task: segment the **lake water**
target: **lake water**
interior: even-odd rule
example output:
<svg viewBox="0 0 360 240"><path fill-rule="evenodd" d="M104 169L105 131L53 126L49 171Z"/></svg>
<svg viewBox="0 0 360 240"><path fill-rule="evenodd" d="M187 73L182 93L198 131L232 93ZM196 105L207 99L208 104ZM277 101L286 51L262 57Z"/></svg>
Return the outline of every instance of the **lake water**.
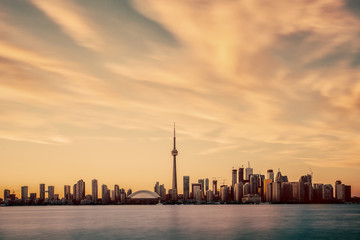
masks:
<svg viewBox="0 0 360 240"><path fill-rule="evenodd" d="M0 239L180 239L184 240L189 239L360 239L360 205L179 205L175 206L167 205L137 206L125 205L121 206L62 206L0 207Z"/></svg>

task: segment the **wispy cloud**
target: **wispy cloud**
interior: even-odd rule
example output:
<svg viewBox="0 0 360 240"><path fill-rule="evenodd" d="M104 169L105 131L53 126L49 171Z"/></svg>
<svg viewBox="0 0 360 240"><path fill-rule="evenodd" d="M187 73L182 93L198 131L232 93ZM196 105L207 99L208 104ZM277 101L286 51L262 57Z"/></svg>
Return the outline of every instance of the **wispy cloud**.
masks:
<svg viewBox="0 0 360 240"><path fill-rule="evenodd" d="M83 8L72 1L63 1L51 2L39 0L31 0L31 2L39 8L55 22L59 25L68 36L72 38L81 46L82 46L99 51L104 47L103 39L99 36L94 28L94 24L83 12Z"/></svg>

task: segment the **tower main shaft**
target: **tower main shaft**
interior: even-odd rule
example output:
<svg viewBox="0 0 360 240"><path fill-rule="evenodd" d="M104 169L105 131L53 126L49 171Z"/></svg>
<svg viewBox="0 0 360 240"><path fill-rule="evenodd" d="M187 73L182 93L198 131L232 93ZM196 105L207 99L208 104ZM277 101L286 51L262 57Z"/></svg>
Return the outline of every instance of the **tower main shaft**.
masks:
<svg viewBox="0 0 360 240"><path fill-rule="evenodd" d="M172 149L171 153L173 157L173 171L172 188L172 199L173 201L177 201L177 192L178 194L177 187L177 179L176 162L176 157L178 153L177 149L176 148L176 143L175 126L175 122L174 125L174 142L173 151Z"/></svg>

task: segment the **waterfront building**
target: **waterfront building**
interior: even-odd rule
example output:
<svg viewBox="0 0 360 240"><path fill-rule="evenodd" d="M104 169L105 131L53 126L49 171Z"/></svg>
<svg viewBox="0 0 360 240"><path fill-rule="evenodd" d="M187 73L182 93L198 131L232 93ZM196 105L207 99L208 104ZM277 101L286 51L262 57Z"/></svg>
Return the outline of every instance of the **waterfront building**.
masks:
<svg viewBox="0 0 360 240"><path fill-rule="evenodd" d="M267 179L270 181L266 182L265 189L266 189L265 196L265 201L268 202L272 202L272 189L273 183L271 179Z"/></svg>
<svg viewBox="0 0 360 240"><path fill-rule="evenodd" d="M238 176L238 182L244 182L244 169L242 166L240 169L239 167Z"/></svg>
<svg viewBox="0 0 360 240"><path fill-rule="evenodd" d="M4 202L6 199L10 199L10 190L6 189L4 191Z"/></svg>
<svg viewBox="0 0 360 240"><path fill-rule="evenodd" d="M248 162L248 166L249 167L245 168L245 176L246 174L245 178L248 182L250 179L250 175L254 174L253 173L253 168L250 167L250 162Z"/></svg>
<svg viewBox="0 0 360 240"><path fill-rule="evenodd" d="M213 202L213 198L214 200L213 195L213 191L209 190L208 190L206 192L206 200L208 203Z"/></svg>
<svg viewBox="0 0 360 240"><path fill-rule="evenodd" d="M229 200L229 189L227 185L224 185L220 186L220 201L224 202L228 202Z"/></svg>
<svg viewBox="0 0 360 240"><path fill-rule="evenodd" d="M351 201L351 186L349 185L345 185L345 201Z"/></svg>
<svg viewBox="0 0 360 240"><path fill-rule="evenodd" d="M54 194L54 200L59 200L59 194Z"/></svg>
<svg viewBox="0 0 360 240"><path fill-rule="evenodd" d="M313 186L313 201L316 202L321 202L323 199L323 189L324 185L319 183L314 183Z"/></svg>
<svg viewBox="0 0 360 240"><path fill-rule="evenodd" d="M174 132L173 145L174 143L173 150L172 149L171 153L173 157L173 171L172 188L172 201L176 202L177 200L178 189L177 188L177 179L176 162L176 157L178 154L178 150L176 148L176 144L175 127L175 122L174 124Z"/></svg>
<svg viewBox="0 0 360 240"><path fill-rule="evenodd" d="M208 191L209 189L209 180L207 177L205 180L205 191Z"/></svg>
<svg viewBox="0 0 360 240"><path fill-rule="evenodd" d="M54 186L48 186L48 199L51 200L55 200L55 195Z"/></svg>
<svg viewBox="0 0 360 240"><path fill-rule="evenodd" d="M214 195L218 195L217 182L217 180L213 180L213 185L212 190Z"/></svg>
<svg viewBox="0 0 360 240"><path fill-rule="evenodd" d="M73 195L72 200L76 200L77 190L77 184L74 184L73 187Z"/></svg>
<svg viewBox="0 0 360 240"><path fill-rule="evenodd" d="M304 201L307 202L311 202L313 198L312 193L313 193L312 184L312 176L310 174L306 174L308 175L301 176L299 180L300 183L301 181L304 185Z"/></svg>
<svg viewBox="0 0 360 240"><path fill-rule="evenodd" d="M132 189L130 187L127 192L127 196L131 195L132 193Z"/></svg>
<svg viewBox="0 0 360 240"><path fill-rule="evenodd" d="M202 195L204 195L204 179L198 179L198 183L202 185L201 186Z"/></svg>
<svg viewBox="0 0 360 240"><path fill-rule="evenodd" d="M30 202L32 202L32 203L36 201L36 193L30 193Z"/></svg>
<svg viewBox="0 0 360 240"><path fill-rule="evenodd" d="M93 179L92 182L92 199L93 203L97 203L98 199L98 181L95 179Z"/></svg>
<svg viewBox="0 0 360 240"><path fill-rule="evenodd" d="M111 199L107 199L107 192L108 190L107 185L103 184L102 187L102 203L105 204L109 203L109 200Z"/></svg>
<svg viewBox="0 0 360 240"><path fill-rule="evenodd" d="M156 204L159 202L160 198L160 196L155 192L153 192L145 190L141 190L133 193L128 196L128 204Z"/></svg>
<svg viewBox="0 0 360 240"><path fill-rule="evenodd" d="M71 198L71 194L70 189L71 188L70 185L64 185L64 198L66 199L70 199Z"/></svg>
<svg viewBox="0 0 360 240"><path fill-rule="evenodd" d="M186 202L189 198L190 190L190 177L188 176L183 176L183 198Z"/></svg>
<svg viewBox="0 0 360 240"><path fill-rule="evenodd" d="M232 188L233 190L235 187L236 182L237 184L237 169L232 169L232 186L231 184Z"/></svg>
<svg viewBox="0 0 360 240"><path fill-rule="evenodd" d="M21 198L22 202L26 202L28 198L28 186L22 186L21 189Z"/></svg>
<svg viewBox="0 0 360 240"><path fill-rule="evenodd" d="M335 198L338 200L345 200L345 185L339 180L335 182Z"/></svg>
<svg viewBox="0 0 360 240"><path fill-rule="evenodd" d="M258 190L260 186L260 178L259 174L252 174L248 177L250 177L250 194L259 194Z"/></svg>
<svg viewBox="0 0 360 240"><path fill-rule="evenodd" d="M40 184L40 188L39 195L40 201L44 201L45 199L45 184Z"/></svg>
<svg viewBox="0 0 360 240"><path fill-rule="evenodd" d="M161 185L160 186L160 196L162 201L165 201L166 199L166 190L164 186L164 184L163 184Z"/></svg>
<svg viewBox="0 0 360 240"><path fill-rule="evenodd" d="M192 183L192 198L195 199L196 199L196 194L199 194L197 193L199 190L201 197L202 195L202 185L199 183Z"/></svg>
<svg viewBox="0 0 360 240"><path fill-rule="evenodd" d="M267 172L267 179L271 179L273 183L274 181L274 173L272 169L268 169Z"/></svg>
<svg viewBox="0 0 360 240"><path fill-rule="evenodd" d="M323 186L322 193L322 198L324 201L328 201L333 199L333 188L331 184L326 184Z"/></svg>
<svg viewBox="0 0 360 240"><path fill-rule="evenodd" d="M245 183L245 185L243 187L243 194L246 195L250 194L250 184L249 183Z"/></svg>
<svg viewBox="0 0 360 240"><path fill-rule="evenodd" d="M243 193L243 182L239 182L235 184L234 195L234 199L236 202L240 202L242 201Z"/></svg>
<svg viewBox="0 0 360 240"><path fill-rule="evenodd" d="M160 194L160 186L159 182L156 182L155 186L154 187L154 192L158 194L159 196Z"/></svg>
<svg viewBox="0 0 360 240"><path fill-rule="evenodd" d="M281 182L275 182L273 183L272 184L272 202L277 203L281 201L281 194L280 196L281 192Z"/></svg>
<svg viewBox="0 0 360 240"><path fill-rule="evenodd" d="M118 185L114 185L114 200L112 200L116 203L118 203L120 200L120 189Z"/></svg>
<svg viewBox="0 0 360 240"><path fill-rule="evenodd" d="M76 201L80 202L81 200L85 199L85 181L84 183L83 179L81 179L77 182L76 186L77 190L76 188L76 196L75 194Z"/></svg>
<svg viewBox="0 0 360 240"><path fill-rule="evenodd" d="M264 198L266 202L271 202L271 190L272 189L268 190L268 184L272 183L274 181L271 179L265 179L264 182L264 188L263 186L264 192ZM270 195L268 197L267 195L269 191L270 191ZM271 187L271 186L269 187L270 189Z"/></svg>

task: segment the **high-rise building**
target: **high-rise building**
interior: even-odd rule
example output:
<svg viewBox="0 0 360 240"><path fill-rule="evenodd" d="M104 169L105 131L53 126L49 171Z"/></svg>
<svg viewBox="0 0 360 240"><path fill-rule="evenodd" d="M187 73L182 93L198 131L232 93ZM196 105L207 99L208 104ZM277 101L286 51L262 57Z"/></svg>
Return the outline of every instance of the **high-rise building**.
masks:
<svg viewBox="0 0 360 240"><path fill-rule="evenodd" d="M207 190L206 193L206 200L208 203L213 202L213 191L209 190Z"/></svg>
<svg viewBox="0 0 360 240"><path fill-rule="evenodd" d="M209 180L207 177L205 180L205 191L208 191L209 189Z"/></svg>
<svg viewBox="0 0 360 240"><path fill-rule="evenodd" d="M166 190L164 186L164 184L160 185L160 196L162 201L166 200Z"/></svg>
<svg viewBox="0 0 360 240"><path fill-rule="evenodd" d="M6 189L4 191L4 200L9 199L10 199L10 190Z"/></svg>
<svg viewBox="0 0 360 240"><path fill-rule="evenodd" d="M102 187L102 203L104 204L108 204L110 199L110 191L108 191L107 185L103 184Z"/></svg>
<svg viewBox="0 0 360 240"><path fill-rule="evenodd" d="M39 197L41 201L45 200L45 184L40 184L40 189L39 194L40 196Z"/></svg>
<svg viewBox="0 0 360 240"><path fill-rule="evenodd" d="M238 182L243 182L244 180L244 169L242 166L240 169L239 167L238 176Z"/></svg>
<svg viewBox="0 0 360 240"><path fill-rule="evenodd" d="M272 202L276 203L280 202L281 198L281 182L275 182L273 183L272 184Z"/></svg>
<svg viewBox="0 0 360 240"><path fill-rule="evenodd" d="M229 189L227 185L224 185L220 186L220 200L224 202L228 202L229 200Z"/></svg>
<svg viewBox="0 0 360 240"><path fill-rule="evenodd" d="M250 177L250 194L259 194L259 190L258 192L260 185L260 178L259 174L251 174Z"/></svg>
<svg viewBox="0 0 360 240"><path fill-rule="evenodd" d="M160 195L160 186L159 182L156 182L155 186L154 187L154 192L155 192Z"/></svg>
<svg viewBox="0 0 360 240"><path fill-rule="evenodd" d="M98 199L98 181L95 179L93 179L92 182L92 199L93 203L97 203Z"/></svg>
<svg viewBox="0 0 360 240"><path fill-rule="evenodd" d="M300 183L301 181L304 185L304 201L307 202L311 202L313 198L312 193L313 195L312 180L312 176L310 174L306 174L308 175L301 176L299 180Z"/></svg>
<svg viewBox="0 0 360 240"><path fill-rule="evenodd" d="M347 202L351 201L351 186L349 185L345 185L345 201L349 201Z"/></svg>
<svg viewBox="0 0 360 240"><path fill-rule="evenodd" d="M322 198L324 201L328 201L333 199L333 188L331 184L325 184L323 187Z"/></svg>
<svg viewBox="0 0 360 240"><path fill-rule="evenodd" d="M183 198L185 201L189 199L190 187L190 177L188 176L183 176Z"/></svg>
<svg viewBox="0 0 360 240"><path fill-rule="evenodd" d="M203 196L204 193L204 179L198 179L198 183L201 184L201 190Z"/></svg>
<svg viewBox="0 0 360 240"><path fill-rule="evenodd" d="M314 183L313 186L313 201L317 202L321 202L323 199L323 189L324 185L319 183Z"/></svg>
<svg viewBox="0 0 360 240"><path fill-rule="evenodd" d="M269 184L273 182L273 180L271 179L265 179L264 182L264 191L265 201L267 202L271 202L271 196L272 192L271 189L273 187Z"/></svg>
<svg viewBox="0 0 360 240"><path fill-rule="evenodd" d="M35 202L36 200L36 193L30 193L30 202Z"/></svg>
<svg viewBox="0 0 360 240"><path fill-rule="evenodd" d="M237 169L232 169L232 185L231 186L233 190L235 187L236 182L237 184Z"/></svg>
<svg viewBox="0 0 360 240"><path fill-rule="evenodd" d="M217 182L217 180L213 180L213 186L212 190L214 195L218 195Z"/></svg>
<svg viewBox="0 0 360 240"><path fill-rule="evenodd" d="M335 182L335 198L338 200L345 200L345 186L342 182L338 180L338 181Z"/></svg>
<svg viewBox="0 0 360 240"><path fill-rule="evenodd" d="M235 184L234 199L236 202L240 202L242 201L243 193L243 182L239 182Z"/></svg>
<svg viewBox="0 0 360 240"><path fill-rule="evenodd" d="M118 203L120 200L120 189L118 185L114 185L114 200L112 200L116 203Z"/></svg>
<svg viewBox="0 0 360 240"><path fill-rule="evenodd" d="M191 184L192 186L192 198L195 199L196 199L196 194L199 194L197 193L199 190L201 197L202 195L201 196L202 190L202 185L199 183L193 183Z"/></svg>
<svg viewBox="0 0 360 240"><path fill-rule="evenodd" d="M131 195L132 193L132 189L130 187L127 192L127 196Z"/></svg>
<svg viewBox="0 0 360 240"><path fill-rule="evenodd" d="M253 174L253 168L250 167L250 162L248 162L248 166L245 170L245 176L246 174L245 179L249 181L250 179L250 175Z"/></svg>
<svg viewBox="0 0 360 240"><path fill-rule="evenodd" d="M71 189L70 185L64 185L64 198L67 199L71 199L71 194L70 189Z"/></svg>
<svg viewBox="0 0 360 240"><path fill-rule="evenodd" d="M48 186L48 199L51 200L55 200L55 195L54 186Z"/></svg>
<svg viewBox="0 0 360 240"><path fill-rule="evenodd" d="M78 186L77 188L77 184L74 184L73 187L73 195L72 199L75 200L76 200L77 190Z"/></svg>
<svg viewBox="0 0 360 240"><path fill-rule="evenodd" d="M28 198L28 186L22 186L21 189L21 198L22 202L26 202Z"/></svg>
<svg viewBox="0 0 360 240"><path fill-rule="evenodd" d="M85 199L85 182L81 179L77 182L76 187L77 187L76 194L76 201L80 201L84 199Z"/></svg>
<svg viewBox="0 0 360 240"><path fill-rule="evenodd" d="M272 169L268 169L267 172L267 179L271 179L273 183L274 181L274 173Z"/></svg>
<svg viewBox="0 0 360 240"><path fill-rule="evenodd" d="M176 157L178 154L178 150L176 148L176 144L175 127L175 122L174 124L174 140L173 138L174 143L173 150L172 149L171 153L173 157L173 171L172 188L172 201L177 201L177 196L178 192L177 187L177 179L176 162Z"/></svg>

